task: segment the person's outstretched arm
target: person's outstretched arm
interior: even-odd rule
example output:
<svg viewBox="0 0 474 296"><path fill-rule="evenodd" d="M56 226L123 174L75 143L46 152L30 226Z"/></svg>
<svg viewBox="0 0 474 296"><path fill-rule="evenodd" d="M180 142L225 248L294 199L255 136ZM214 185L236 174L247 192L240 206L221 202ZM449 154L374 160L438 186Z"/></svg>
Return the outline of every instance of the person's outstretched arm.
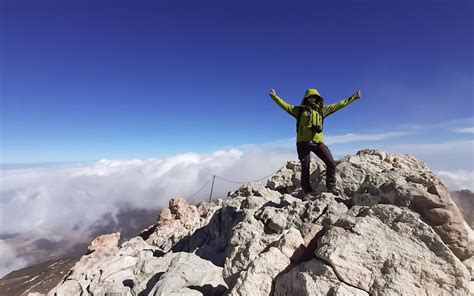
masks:
<svg viewBox="0 0 474 296"><path fill-rule="evenodd" d="M287 103L277 95L274 89L271 89L271 90L269 93L270 96L280 107L291 115L295 117L296 117L296 111L297 111L295 106Z"/></svg>
<svg viewBox="0 0 474 296"><path fill-rule="evenodd" d="M353 95L346 99L333 104L331 104L324 106L323 112L323 116L325 117L331 114L348 105L361 97L359 89L358 91L353 94Z"/></svg>

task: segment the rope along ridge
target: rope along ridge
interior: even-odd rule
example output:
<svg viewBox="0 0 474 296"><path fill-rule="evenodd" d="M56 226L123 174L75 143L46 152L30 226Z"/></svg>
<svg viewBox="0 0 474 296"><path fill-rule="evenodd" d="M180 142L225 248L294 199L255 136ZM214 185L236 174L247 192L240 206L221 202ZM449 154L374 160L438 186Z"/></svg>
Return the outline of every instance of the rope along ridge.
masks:
<svg viewBox="0 0 474 296"><path fill-rule="evenodd" d="M187 198L185 199L187 200L191 199L193 197L204 189L214 178L223 181L236 184L242 184L256 182L263 180L273 175L279 171L280 169L279 167L279 169L269 174L264 177L255 180L249 181L234 181L223 178L216 175L214 175L203 185L202 185L200 189ZM211 191L211 195L212 197L212 193Z"/></svg>

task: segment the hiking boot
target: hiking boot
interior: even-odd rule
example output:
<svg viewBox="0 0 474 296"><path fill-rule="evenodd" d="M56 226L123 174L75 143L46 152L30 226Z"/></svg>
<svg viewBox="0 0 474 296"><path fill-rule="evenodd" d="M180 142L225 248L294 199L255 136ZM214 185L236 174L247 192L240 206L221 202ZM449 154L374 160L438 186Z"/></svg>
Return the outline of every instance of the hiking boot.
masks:
<svg viewBox="0 0 474 296"><path fill-rule="evenodd" d="M312 193L311 191L307 191L303 189L299 191L296 197L304 201L310 200L312 197Z"/></svg>
<svg viewBox="0 0 474 296"><path fill-rule="evenodd" d="M338 197L334 199L337 201L335 202L339 202L345 204L348 209L349 209L354 205L352 199L352 198L347 199L343 199L343 198Z"/></svg>
<svg viewBox="0 0 474 296"><path fill-rule="evenodd" d="M337 188L338 187L333 186L329 185L331 186L327 186L327 192L329 192L337 196L338 196L342 195L342 191Z"/></svg>
<svg viewBox="0 0 474 296"><path fill-rule="evenodd" d="M302 198L303 201L309 201L313 199L313 195L310 193L305 193Z"/></svg>

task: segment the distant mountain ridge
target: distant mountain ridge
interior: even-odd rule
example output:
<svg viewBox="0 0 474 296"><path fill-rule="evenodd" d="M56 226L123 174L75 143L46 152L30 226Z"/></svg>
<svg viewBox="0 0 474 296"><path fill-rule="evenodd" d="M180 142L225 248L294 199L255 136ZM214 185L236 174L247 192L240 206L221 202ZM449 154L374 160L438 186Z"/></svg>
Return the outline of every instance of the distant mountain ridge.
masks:
<svg viewBox="0 0 474 296"><path fill-rule="evenodd" d="M1 295L101 295L108 293L115 295L419 295L468 295L474 292L474 233L464 219L441 180L422 162L410 155L389 153L372 149L365 149L337 161L337 185L344 193L339 197L325 191L325 164L318 160L311 162L311 182L315 191L312 197L302 196L300 188L300 164L296 161L290 161L268 180L265 186L253 183L244 185L223 199L191 205L181 198L171 198L168 208L163 210L155 223L136 236L119 245L120 233L101 235L91 242L88 253L76 261L64 265L65 274L54 288L40 290L44 280L15 290L13 283L21 283L22 278L11 274L0 280ZM452 198L468 204L470 192L462 192ZM472 213L469 206L464 212L467 221ZM23 284L32 278L23 278Z"/></svg>

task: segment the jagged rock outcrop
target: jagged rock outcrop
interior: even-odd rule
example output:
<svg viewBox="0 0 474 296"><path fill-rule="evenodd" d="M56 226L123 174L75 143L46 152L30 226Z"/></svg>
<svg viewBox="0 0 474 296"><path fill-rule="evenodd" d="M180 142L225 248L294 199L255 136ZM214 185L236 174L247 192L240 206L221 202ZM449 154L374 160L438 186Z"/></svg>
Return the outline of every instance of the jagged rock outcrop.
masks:
<svg viewBox="0 0 474 296"><path fill-rule="evenodd" d="M117 247L118 234L99 237L91 244L90 253L82 257L60 284L51 291L48 295L125 295L386 295L468 295L472 292L474 241L473 233L450 198L447 189L425 164L408 155L393 154L367 149L337 161L337 183L344 193L343 197L324 192L325 167L321 161L313 161L311 179L316 190L312 198L304 200L300 198L298 161L289 162L263 186L259 184L246 184L224 198L211 203L202 202L194 207L181 198L173 198L168 209L163 210L156 224L143 231L140 235Z"/></svg>
<svg viewBox="0 0 474 296"><path fill-rule="evenodd" d="M408 210L389 205L377 205L371 208L361 207L354 207L341 218L327 228L326 232L318 242L318 247L315 253L316 257L330 265L341 281L370 293L378 295L390 295L396 293L403 295L418 295L423 294L434 295L442 292L453 295L463 290L458 288L464 286L467 291L470 274L460 260L450 251L446 247L429 226L422 222L416 214Z"/></svg>
<svg viewBox="0 0 474 296"><path fill-rule="evenodd" d="M72 268L62 283L52 290L48 295L103 295L107 294L128 295L184 295L201 295L199 290L213 291L222 294L227 288L222 276L222 268L214 265L210 262L190 253L179 252L175 253L171 252L164 254L146 242L139 236L124 243L119 250L117 244L119 237L118 233L100 236L90 244L95 246L93 252L82 257L80 261Z"/></svg>
<svg viewBox="0 0 474 296"><path fill-rule="evenodd" d="M370 149L358 151L356 155L348 155L337 162L337 169L336 180L338 186L343 189L346 195L352 197L355 204L368 206L379 203L396 205L409 208L414 211L420 213L423 220L435 230L442 239L459 258L466 259L474 256L474 244L469 244L469 236L472 236L472 230L466 224L459 210L450 197L447 188L437 176L421 161L410 155L392 154L386 152ZM282 191L280 183L275 181L281 180L296 179L288 173L288 167L299 168L295 161L292 165L287 164L285 169L280 170L276 175L271 177L268 183L272 189ZM313 188L317 188L317 193L324 189L324 176L316 171L313 175ZM324 167L323 163L318 159L317 167ZM298 175L297 171L293 171L294 175Z"/></svg>
<svg viewBox="0 0 474 296"><path fill-rule="evenodd" d="M310 261L304 262L293 268L287 273L286 273L276 280L275 296L298 295L332 295L363 296L368 296L369 294L363 290L350 286L341 281L330 266L317 259L311 259Z"/></svg>

